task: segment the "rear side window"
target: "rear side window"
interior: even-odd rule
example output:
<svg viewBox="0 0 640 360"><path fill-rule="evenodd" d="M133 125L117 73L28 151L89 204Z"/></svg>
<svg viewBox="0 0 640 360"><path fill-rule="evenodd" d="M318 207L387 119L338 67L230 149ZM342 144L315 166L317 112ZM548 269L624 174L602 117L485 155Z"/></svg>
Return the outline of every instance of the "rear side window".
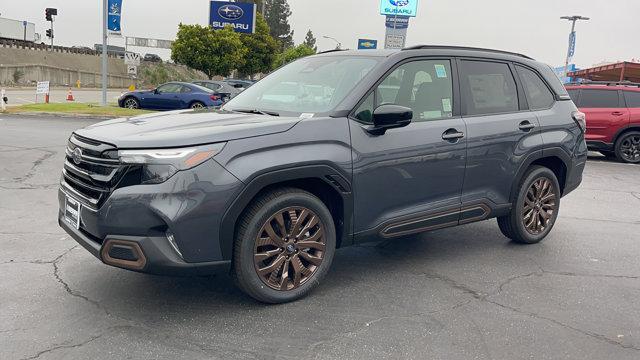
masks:
<svg viewBox="0 0 640 360"><path fill-rule="evenodd" d="M517 70L521 79L526 95L528 103L530 109L535 110L551 108L555 100L553 95L543 80L532 70L517 65Z"/></svg>
<svg viewBox="0 0 640 360"><path fill-rule="evenodd" d="M511 112L519 111L516 84L512 74L508 65L504 63L476 61L461 61L461 90L463 94L463 103L466 109L466 115L476 115Z"/></svg>
<svg viewBox="0 0 640 360"><path fill-rule="evenodd" d="M570 89L572 90L568 90L568 93L571 99L576 105L578 104L579 90L575 89Z"/></svg>
<svg viewBox="0 0 640 360"><path fill-rule="evenodd" d="M640 92L625 91L624 94L626 102L628 108L640 108Z"/></svg>
<svg viewBox="0 0 640 360"><path fill-rule="evenodd" d="M580 107L587 108L615 108L619 107L618 90L601 90L583 89L580 98Z"/></svg>

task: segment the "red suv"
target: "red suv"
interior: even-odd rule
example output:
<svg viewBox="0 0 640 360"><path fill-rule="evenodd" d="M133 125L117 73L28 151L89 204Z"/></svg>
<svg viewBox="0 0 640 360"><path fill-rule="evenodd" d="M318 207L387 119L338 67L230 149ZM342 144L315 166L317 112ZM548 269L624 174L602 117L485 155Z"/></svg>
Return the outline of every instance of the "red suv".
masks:
<svg viewBox="0 0 640 360"><path fill-rule="evenodd" d="M581 112L586 113L586 142L590 150L598 151L607 157L616 158L623 162L634 163L640 163L640 84L622 83L586 83L588 84L568 85L566 87L572 99Z"/></svg>

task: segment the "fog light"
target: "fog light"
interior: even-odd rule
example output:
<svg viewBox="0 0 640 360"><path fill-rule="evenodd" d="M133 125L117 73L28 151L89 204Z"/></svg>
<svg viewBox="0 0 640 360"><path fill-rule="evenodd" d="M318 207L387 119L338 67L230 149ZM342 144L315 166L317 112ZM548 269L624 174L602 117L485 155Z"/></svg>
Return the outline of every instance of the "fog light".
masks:
<svg viewBox="0 0 640 360"><path fill-rule="evenodd" d="M181 258L183 258L182 254L178 247L173 233L169 231L167 231L166 234L166 236L168 240L172 247L180 257Z"/></svg>

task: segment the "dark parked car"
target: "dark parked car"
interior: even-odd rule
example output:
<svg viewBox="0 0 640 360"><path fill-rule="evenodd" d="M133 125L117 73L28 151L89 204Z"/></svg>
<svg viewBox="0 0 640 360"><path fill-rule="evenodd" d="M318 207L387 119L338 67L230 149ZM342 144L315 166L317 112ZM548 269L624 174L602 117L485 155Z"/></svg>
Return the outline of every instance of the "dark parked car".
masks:
<svg viewBox="0 0 640 360"><path fill-rule="evenodd" d="M254 84L255 82L251 80L233 79L225 79L224 82L234 87L235 88L243 90L248 88Z"/></svg>
<svg viewBox="0 0 640 360"><path fill-rule="evenodd" d="M162 61L161 57L156 54L145 54L144 58L143 56L143 61L152 62L162 62Z"/></svg>
<svg viewBox="0 0 640 360"><path fill-rule="evenodd" d="M220 95L223 102L225 102L231 99L240 93L245 89L241 88L237 88L223 81L207 80L199 80L197 81L193 81L194 84L202 86L207 88L211 90L216 94Z"/></svg>
<svg viewBox="0 0 640 360"><path fill-rule="evenodd" d="M142 90L123 93L118 100L119 107L135 109L174 110L178 109L197 108L220 106L223 102L220 96L216 94L211 90L194 84L178 82L172 82L161 85L157 88L152 90Z"/></svg>
<svg viewBox="0 0 640 360"><path fill-rule="evenodd" d="M640 163L640 84L622 83L586 83L567 86L568 91L575 103L586 116L586 139L589 149L601 152L605 156L629 163Z"/></svg>
<svg viewBox="0 0 640 360"><path fill-rule="evenodd" d="M254 298L267 303L287 302L304 296L321 281L329 270L336 248L378 239L399 239L406 235L495 218L503 234L518 243L531 244L544 240L556 222L561 198L579 186L587 156L584 119L551 68L522 55L484 49L420 46L397 51L339 51L307 57L280 68L218 109L112 120L75 131L70 138L59 193L59 224L80 244L106 264L140 272L164 274L231 271L239 287Z"/></svg>

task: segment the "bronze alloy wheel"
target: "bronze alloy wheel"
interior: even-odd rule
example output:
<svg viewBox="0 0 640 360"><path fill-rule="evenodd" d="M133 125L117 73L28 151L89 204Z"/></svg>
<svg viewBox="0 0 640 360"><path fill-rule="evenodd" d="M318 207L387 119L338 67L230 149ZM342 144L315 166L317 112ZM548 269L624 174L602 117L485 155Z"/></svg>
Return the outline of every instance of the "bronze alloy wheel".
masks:
<svg viewBox="0 0 640 360"><path fill-rule="evenodd" d="M304 207L289 207L273 214L263 225L257 235L254 248L254 263L257 274L266 285L275 290L291 290L297 288L309 280L314 274L323 261L325 249L324 226L319 217L312 211Z"/></svg>
<svg viewBox="0 0 640 360"><path fill-rule="evenodd" d="M636 162L640 161L640 134L636 135L632 135L625 137L622 141L620 145L620 154L623 160L630 162Z"/></svg>
<svg viewBox="0 0 640 360"><path fill-rule="evenodd" d="M526 194L522 211L522 219L525 229L531 234L536 235L545 231L549 224L557 207L556 197L553 182L544 176L535 180L528 190Z"/></svg>

